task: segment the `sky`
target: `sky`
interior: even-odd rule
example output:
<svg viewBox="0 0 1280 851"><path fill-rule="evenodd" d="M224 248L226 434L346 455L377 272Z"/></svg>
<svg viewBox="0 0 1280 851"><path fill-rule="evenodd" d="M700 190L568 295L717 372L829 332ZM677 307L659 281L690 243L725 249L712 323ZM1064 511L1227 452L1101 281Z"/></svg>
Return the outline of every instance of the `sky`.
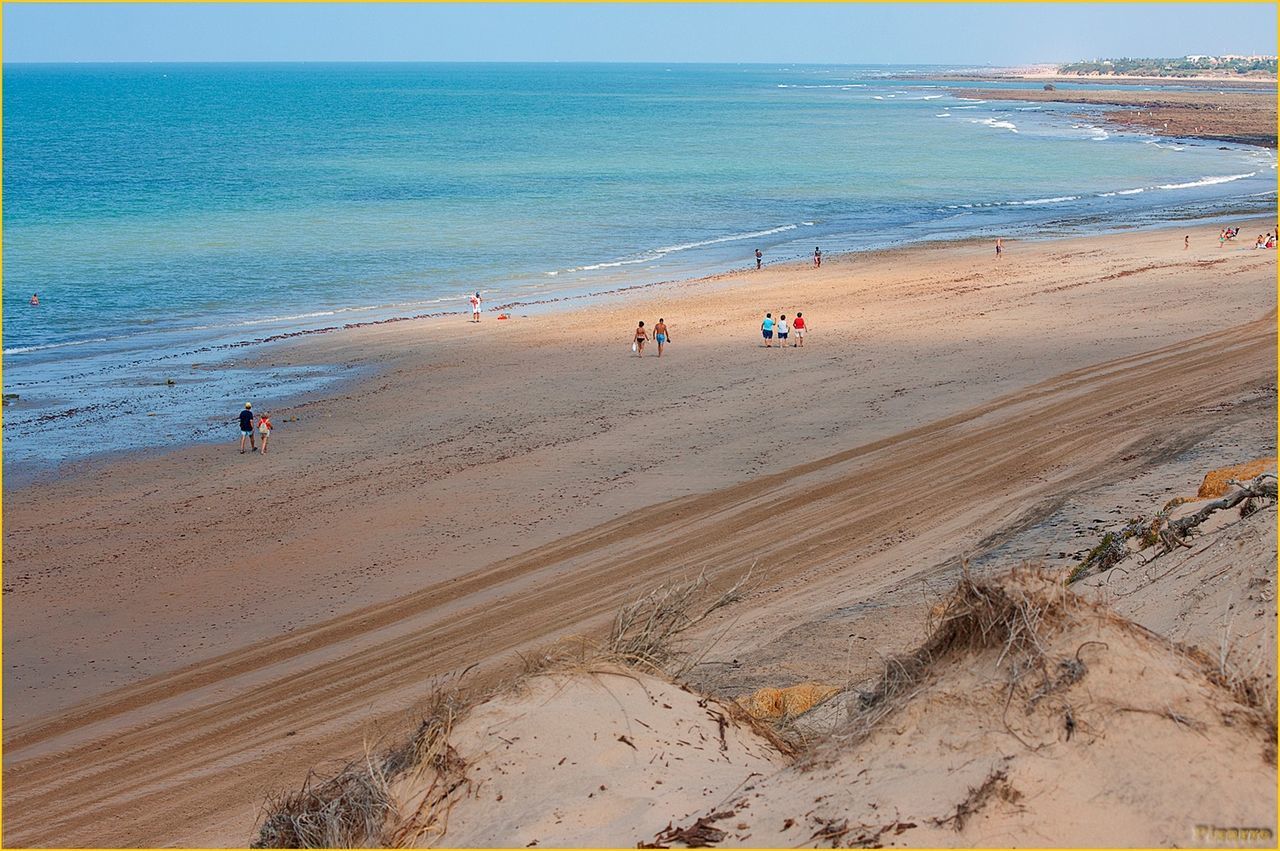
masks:
<svg viewBox="0 0 1280 851"><path fill-rule="evenodd" d="M575 61L887 63L1002 66L1108 57L1276 53L1277 7L1272 3L1006 4L512 4L7 4L3 7L3 58L5 62L181 61Z"/></svg>

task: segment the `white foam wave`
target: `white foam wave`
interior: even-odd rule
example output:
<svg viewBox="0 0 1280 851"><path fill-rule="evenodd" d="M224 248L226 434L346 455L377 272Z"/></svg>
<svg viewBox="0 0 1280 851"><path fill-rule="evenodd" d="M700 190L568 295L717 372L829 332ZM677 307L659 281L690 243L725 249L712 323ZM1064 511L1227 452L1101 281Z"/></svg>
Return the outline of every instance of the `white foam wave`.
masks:
<svg viewBox="0 0 1280 851"><path fill-rule="evenodd" d="M640 257L614 260L575 267L565 270L569 273L587 271L593 271L630 265L652 263L670 254L712 245L772 235L797 229L799 225L789 224L773 228L757 231L729 235L711 239L657 248ZM552 272L543 274L553 275L558 273ZM803 223L812 226L812 222Z"/></svg>
<svg viewBox="0 0 1280 851"><path fill-rule="evenodd" d="M328 311L321 311L290 315L276 316L243 321L235 324L242 326L251 326L270 323L322 317L335 315L337 311L332 310Z"/></svg>
<svg viewBox="0 0 1280 851"><path fill-rule="evenodd" d="M1173 190L1198 187L1226 183L1255 176L1257 172L1251 172L1243 174L1205 177L1198 180L1183 183L1169 184L1161 184L1155 188L1167 190Z"/></svg>
<svg viewBox="0 0 1280 851"><path fill-rule="evenodd" d="M1016 125L1011 122L989 118L983 119L971 119L971 123L980 124L994 128L1001 129L1006 129L1017 134L1018 131Z"/></svg>
<svg viewBox="0 0 1280 851"><path fill-rule="evenodd" d="M769 229L732 235L717 238L655 249L655 254L664 255L694 248L734 241L762 237L797 229L797 225L789 224Z"/></svg>
<svg viewBox="0 0 1280 851"><path fill-rule="evenodd" d="M947 112L943 112L945 113L936 114L935 117L943 118L947 117L951 117L951 113Z"/></svg>
<svg viewBox="0 0 1280 851"><path fill-rule="evenodd" d="M570 268L566 272L593 271L608 268L614 268L626 265L635 265L653 261L659 258L650 256L641 258L611 261Z"/></svg>
<svg viewBox="0 0 1280 851"><path fill-rule="evenodd" d="M1060 197L1044 198L1027 200L1014 202L1010 202L1011 204L1024 205L1039 205L1060 203L1079 200L1079 196L1058 196Z"/></svg>
<svg viewBox="0 0 1280 851"><path fill-rule="evenodd" d="M3 355L17 354L71 347L110 341L119 338L105 337L87 339L26 346L3 348Z"/></svg>

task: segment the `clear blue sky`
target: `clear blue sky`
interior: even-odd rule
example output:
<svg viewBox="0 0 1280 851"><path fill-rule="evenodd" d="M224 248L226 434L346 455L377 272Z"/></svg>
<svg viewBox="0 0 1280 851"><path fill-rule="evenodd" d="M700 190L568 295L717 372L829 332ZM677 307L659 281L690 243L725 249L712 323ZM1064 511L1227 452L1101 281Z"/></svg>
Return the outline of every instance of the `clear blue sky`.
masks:
<svg viewBox="0 0 1280 851"><path fill-rule="evenodd" d="M425 4L4 5L3 57L6 62L55 61L226 61L417 60L900 63L977 64L1005 65L1118 56L1174 56L1192 53L1275 53L1277 16L1273 4L971 4L547 5Z"/></svg>

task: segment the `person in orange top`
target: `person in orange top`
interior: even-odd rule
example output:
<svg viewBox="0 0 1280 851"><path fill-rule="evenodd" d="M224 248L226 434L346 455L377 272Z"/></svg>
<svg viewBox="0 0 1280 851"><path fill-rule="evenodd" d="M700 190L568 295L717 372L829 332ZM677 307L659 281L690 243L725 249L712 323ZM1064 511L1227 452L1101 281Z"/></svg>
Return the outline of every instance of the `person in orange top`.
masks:
<svg viewBox="0 0 1280 851"><path fill-rule="evenodd" d="M792 345L795 347L803 347L804 341L807 331L807 326L805 321L801 312L798 311L792 323L792 329L794 330L796 339Z"/></svg>
<svg viewBox="0 0 1280 851"><path fill-rule="evenodd" d="M273 428L268 414L264 413L259 416L258 428L261 439L261 453L265 454L267 450L268 439Z"/></svg>

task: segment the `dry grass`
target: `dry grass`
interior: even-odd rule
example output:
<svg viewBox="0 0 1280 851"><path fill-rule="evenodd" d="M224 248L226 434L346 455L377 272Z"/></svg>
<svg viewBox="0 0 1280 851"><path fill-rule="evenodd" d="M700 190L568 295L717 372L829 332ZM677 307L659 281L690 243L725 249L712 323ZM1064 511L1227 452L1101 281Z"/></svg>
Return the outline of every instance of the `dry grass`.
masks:
<svg viewBox="0 0 1280 851"><path fill-rule="evenodd" d="M376 756L367 747L365 761L349 763L329 780L320 781L312 771L300 789L269 798L253 848L319 848L400 847L424 835L443 832L449 795L462 780L464 765L448 744L449 733L468 702L453 677L433 688L417 730L407 741ZM396 781L427 771L433 773L426 792L410 802L398 801L392 789ZM403 811L406 803L412 807L410 812Z"/></svg>
<svg viewBox="0 0 1280 851"><path fill-rule="evenodd" d="M704 656L709 646L694 654L679 640L686 632L706 620L711 614L741 599L753 581L754 567L727 589L720 592L713 588L705 572L694 579L665 584L619 610L602 650L603 655L611 660L676 676L685 673Z"/></svg>
<svg viewBox="0 0 1280 851"><path fill-rule="evenodd" d="M937 661L961 652L1000 649L997 665L1008 663L1013 680L1032 670L1042 670L1045 682L1053 682L1052 666L1048 664L1042 640L1066 622L1071 609L1089 604L1070 592L1057 574L1030 565L1015 569L1002 580L977 580L966 570L932 622L926 642L915 651L888 659L880 679L870 692L862 692L857 703L851 708L849 723L833 738L845 743L864 740L884 718L906 702L922 688Z"/></svg>

